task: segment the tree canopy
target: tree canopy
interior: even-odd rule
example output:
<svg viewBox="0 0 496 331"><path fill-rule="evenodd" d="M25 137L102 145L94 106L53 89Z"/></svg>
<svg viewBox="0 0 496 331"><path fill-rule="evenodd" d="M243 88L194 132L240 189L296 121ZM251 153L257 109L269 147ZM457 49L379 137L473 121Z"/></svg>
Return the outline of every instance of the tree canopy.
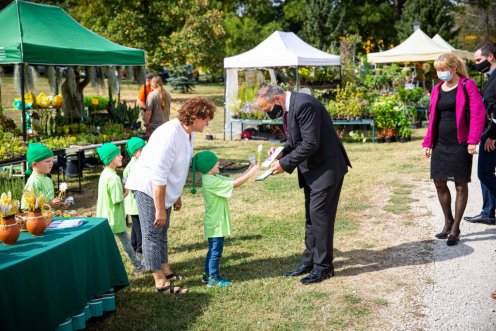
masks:
<svg viewBox="0 0 496 331"><path fill-rule="evenodd" d="M80 23L99 34L117 43L146 50L148 66L156 70L165 65L177 66L188 63L206 70L219 70L222 66L222 59L251 49L276 30L292 31L314 46L325 51L339 52L342 39L350 35L360 35L360 41L356 46L357 53L384 50L398 44L413 32L413 22L418 19L422 30L432 37L437 33L445 39L459 47L473 48L474 44L489 39L494 39L496 30L496 2L489 0L441 0L437 1L425 0L209 0L98 0L31 0L33 1L59 5L66 10ZM11 0L0 0L0 9L9 4Z"/></svg>

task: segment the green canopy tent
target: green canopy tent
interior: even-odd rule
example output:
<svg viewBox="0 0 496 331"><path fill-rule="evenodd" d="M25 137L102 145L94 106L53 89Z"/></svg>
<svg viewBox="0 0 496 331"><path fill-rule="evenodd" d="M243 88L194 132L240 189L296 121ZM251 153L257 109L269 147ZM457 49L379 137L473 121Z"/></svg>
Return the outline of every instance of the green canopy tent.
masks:
<svg viewBox="0 0 496 331"><path fill-rule="evenodd" d="M62 9L56 6L40 4L24 1L14 1L0 12L0 31L2 31L2 38L0 38L0 64L26 64L49 65L88 66L102 66L115 65L122 66L145 65L145 51L119 45L102 37L82 26ZM26 135L24 89L24 65L21 65L21 87L23 136L26 141Z"/></svg>

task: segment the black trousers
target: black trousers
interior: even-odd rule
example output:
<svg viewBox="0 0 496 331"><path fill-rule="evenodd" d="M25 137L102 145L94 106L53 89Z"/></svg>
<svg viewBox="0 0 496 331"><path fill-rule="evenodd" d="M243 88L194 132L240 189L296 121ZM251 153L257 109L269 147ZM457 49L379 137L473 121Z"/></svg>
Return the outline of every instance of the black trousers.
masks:
<svg viewBox="0 0 496 331"><path fill-rule="evenodd" d="M132 222L131 227L132 225L131 232L131 245L136 253L142 254L142 235L141 231L140 220L138 215L130 215L131 217Z"/></svg>
<svg viewBox="0 0 496 331"><path fill-rule="evenodd" d="M313 265L314 269L318 269L323 270L333 268L333 246L334 226L339 198L344 178L344 175L338 182L324 189L316 191L305 185L304 187L306 220L305 230L305 248L301 262L306 265Z"/></svg>

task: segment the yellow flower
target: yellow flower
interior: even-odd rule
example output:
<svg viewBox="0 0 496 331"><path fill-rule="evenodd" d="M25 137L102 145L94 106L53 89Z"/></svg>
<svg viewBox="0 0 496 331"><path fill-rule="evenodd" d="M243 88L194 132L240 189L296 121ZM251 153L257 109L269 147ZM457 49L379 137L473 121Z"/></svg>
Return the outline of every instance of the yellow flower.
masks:
<svg viewBox="0 0 496 331"><path fill-rule="evenodd" d="M60 94L55 96L54 97L52 101L52 105L54 108L58 108L62 107L63 103L63 99L61 95Z"/></svg>
<svg viewBox="0 0 496 331"><path fill-rule="evenodd" d="M30 211L41 211L43 208L45 203L45 199L43 195L41 194L37 196L32 192L30 191L25 191L23 194L22 198L23 204L27 206L27 210Z"/></svg>
<svg viewBox="0 0 496 331"><path fill-rule="evenodd" d="M19 202L16 200L12 200L12 196L10 190L7 195L4 191L0 197L0 217L10 216L16 214L19 210Z"/></svg>
<svg viewBox="0 0 496 331"><path fill-rule="evenodd" d="M99 105L99 100L97 98L93 98L92 101L92 105L96 106Z"/></svg>

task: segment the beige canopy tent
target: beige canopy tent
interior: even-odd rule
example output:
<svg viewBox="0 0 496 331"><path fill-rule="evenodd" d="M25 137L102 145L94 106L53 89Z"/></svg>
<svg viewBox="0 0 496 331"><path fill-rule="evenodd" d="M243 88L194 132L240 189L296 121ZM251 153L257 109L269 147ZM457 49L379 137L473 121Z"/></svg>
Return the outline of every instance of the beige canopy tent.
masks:
<svg viewBox="0 0 496 331"><path fill-rule="evenodd" d="M473 57L465 51L456 50L443 40L450 48L435 41L425 34L421 29L417 29L414 33L399 45L386 51L366 54L368 62L376 64L379 63L407 62L413 62L434 61L443 53L452 52L461 58L473 60Z"/></svg>
<svg viewBox="0 0 496 331"><path fill-rule="evenodd" d="M456 53L460 58L473 61L473 53L465 50L460 50L456 49L452 46L446 41L438 34L437 34L431 39L433 40L440 45L452 51L455 51Z"/></svg>

